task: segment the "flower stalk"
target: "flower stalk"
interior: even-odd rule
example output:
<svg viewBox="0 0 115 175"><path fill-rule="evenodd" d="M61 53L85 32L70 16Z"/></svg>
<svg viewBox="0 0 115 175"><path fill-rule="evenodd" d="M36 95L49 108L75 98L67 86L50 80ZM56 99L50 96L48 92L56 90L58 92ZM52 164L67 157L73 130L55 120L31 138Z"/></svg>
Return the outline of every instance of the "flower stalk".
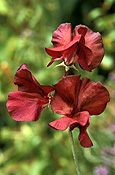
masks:
<svg viewBox="0 0 115 175"><path fill-rule="evenodd" d="M72 131L69 130L69 134L71 145L73 156L76 169L77 175L80 175L80 171L78 161L76 154L74 143L72 132Z"/></svg>

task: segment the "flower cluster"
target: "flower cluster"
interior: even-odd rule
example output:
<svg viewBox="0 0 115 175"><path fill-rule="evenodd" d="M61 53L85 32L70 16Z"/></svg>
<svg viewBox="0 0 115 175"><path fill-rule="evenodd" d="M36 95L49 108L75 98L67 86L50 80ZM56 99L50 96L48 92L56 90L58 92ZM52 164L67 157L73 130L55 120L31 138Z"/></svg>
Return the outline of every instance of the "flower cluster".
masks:
<svg viewBox="0 0 115 175"><path fill-rule="evenodd" d="M14 80L14 84L18 86L18 91L10 92L8 96L7 106L10 116L15 120L28 122L32 121L36 121L40 118L41 113L47 106L51 105L52 111L63 116L56 120L49 123L49 126L57 130L66 130L68 127L71 132L75 127L78 127L80 132L78 137L80 144L84 147L91 147L93 144L88 135L87 129L90 124L90 119L92 115L98 115L102 113L105 109L107 104L110 100L108 90L99 82L94 82L87 78L80 79L80 75L72 75L66 76L61 79L54 85L50 86L46 86L40 85L30 71L26 64L23 64L16 72ZM98 32L96 33L91 30L87 27L83 25L79 25L75 27L73 34L71 32L71 23L64 23L66 24L61 24L53 34L52 38L53 48L45 48L47 53L53 57L48 66L52 64L56 60L63 60L63 62L66 66L70 66L77 62L84 70L90 71L90 72L100 64L103 58L104 54L104 50L102 41L101 36ZM54 94L51 92L54 91Z"/></svg>
<svg viewBox="0 0 115 175"><path fill-rule="evenodd" d="M64 23L66 24L61 24L53 34L52 38L53 48L46 48L46 52L51 56L52 56L52 60L51 61L48 65L49 66L56 60L60 60L62 59L64 61L65 65L70 65L75 63L79 63L80 66L85 70L90 71L90 72L100 64L103 58L104 54L104 50L101 36L99 32L96 33L91 30L87 27L83 25L79 25L75 27L73 34L71 32L71 24L69 23Z"/></svg>

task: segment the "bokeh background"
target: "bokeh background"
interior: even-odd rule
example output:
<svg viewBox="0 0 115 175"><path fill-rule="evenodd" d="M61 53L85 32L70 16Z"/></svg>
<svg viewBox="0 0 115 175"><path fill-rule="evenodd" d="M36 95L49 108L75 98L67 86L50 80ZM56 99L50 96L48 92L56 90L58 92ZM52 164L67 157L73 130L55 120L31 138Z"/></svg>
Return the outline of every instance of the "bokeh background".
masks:
<svg viewBox="0 0 115 175"><path fill-rule="evenodd" d="M52 46L51 42L52 34L61 23L70 22L73 28L77 25L84 24L96 32L100 32L102 35L105 51L105 55L101 65L90 73L82 70L77 66L83 76L87 77L94 81L100 81L109 91L111 99L107 106L106 110L99 116L91 116L91 123L88 131L94 145L92 148L82 148L79 143L78 138L79 131L77 128L73 131L76 149L82 175L113 175L115 172L115 0L44 0L0 0L0 175L74 175L76 172L73 160L68 132L69 131L58 131L54 130L48 126L48 123L60 117L60 116L53 113L50 108L43 111L39 121L26 123L14 121L9 115L6 106L7 97L9 92L17 90L17 87L13 83L13 79L17 69L24 63L26 63L33 74L41 85L51 85L57 82L63 75L63 68L54 68L58 61L48 68L46 66L51 59L45 52L44 48ZM70 70L73 75L79 72Z"/></svg>

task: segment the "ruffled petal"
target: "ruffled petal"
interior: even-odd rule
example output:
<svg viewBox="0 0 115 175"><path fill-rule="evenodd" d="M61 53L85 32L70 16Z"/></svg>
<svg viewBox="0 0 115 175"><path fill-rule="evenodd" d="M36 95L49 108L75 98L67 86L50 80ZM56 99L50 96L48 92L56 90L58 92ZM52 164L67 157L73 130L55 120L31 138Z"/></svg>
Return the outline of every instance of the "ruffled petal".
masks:
<svg viewBox="0 0 115 175"><path fill-rule="evenodd" d="M80 37L77 37L77 39L70 42L66 45L57 47L46 47L45 49L48 55L53 56L51 57L58 58L59 59L63 54L66 50L67 51L72 47L76 47L75 51L76 50L77 53L77 46L78 42L80 39Z"/></svg>
<svg viewBox="0 0 115 175"><path fill-rule="evenodd" d="M64 52L64 47L46 47L45 49L48 55L53 57L56 58L60 58L62 55L63 50Z"/></svg>
<svg viewBox="0 0 115 175"><path fill-rule="evenodd" d="M69 47L68 46L68 50L67 48L63 53L63 57L65 64L71 64L75 63L74 57L75 57L77 52L78 44L76 41L74 44Z"/></svg>
<svg viewBox="0 0 115 175"><path fill-rule="evenodd" d="M72 37L71 30L71 23L65 23L63 24L62 24L58 27L56 31L54 31L52 38L52 42L54 47L56 47L63 46L67 44L71 41Z"/></svg>
<svg viewBox="0 0 115 175"><path fill-rule="evenodd" d="M93 146L93 144L87 133L88 132L86 132L82 140L78 139L80 140L81 147L82 146L86 148Z"/></svg>
<svg viewBox="0 0 115 175"><path fill-rule="evenodd" d="M104 56L104 49L103 45L102 38L99 32L96 33L94 32L88 28L87 32L85 36L85 46L87 47L92 51L93 57L92 61L89 65L90 69L94 69L95 68L99 65L100 65L101 62Z"/></svg>
<svg viewBox="0 0 115 175"><path fill-rule="evenodd" d="M85 39L84 37L87 31L87 28L83 27L85 28L79 28L83 30L77 31L75 27L74 34L75 36L74 37L81 35L81 37L79 41L77 54L78 58L77 61L80 65L82 68L83 69L91 72L91 70L89 66L87 66L91 63L93 56L92 51L87 47L85 45Z"/></svg>
<svg viewBox="0 0 115 175"><path fill-rule="evenodd" d="M110 100L109 93L105 87L99 82L96 83L86 78L83 78L81 82L81 85L79 93L79 98L78 109L81 111L88 111L90 115L97 115L101 114L104 110L107 104Z"/></svg>
<svg viewBox="0 0 115 175"><path fill-rule="evenodd" d="M74 122L70 124L70 130L73 130L76 126L76 122L77 124L77 125L82 126L83 129L84 127L85 131L89 125L90 119L90 117L89 112L85 111L81 111L83 112L79 112L72 117L73 120L74 118L75 122L74 124ZM81 134L82 136L82 133Z"/></svg>
<svg viewBox="0 0 115 175"><path fill-rule="evenodd" d="M47 105L49 101L48 99L44 99L41 95L32 93L27 93L19 91L13 91L15 92L10 92L8 96L8 100L6 105L9 113L12 118L17 121L23 121L27 122L34 121L38 120L41 114L41 111L44 110Z"/></svg>
<svg viewBox="0 0 115 175"><path fill-rule="evenodd" d="M91 62L93 57L92 52L89 48L85 46L85 39L83 35L82 35L79 41L78 50L77 54L80 58L81 56L82 58L81 53L84 52L86 63L87 61L87 64L88 66Z"/></svg>
<svg viewBox="0 0 115 175"><path fill-rule="evenodd" d="M78 137L79 140L81 145L84 147L89 147L93 146L93 144L89 137L87 133L87 131L86 131L90 124L90 116L88 112L86 111L82 111L84 112L81 112L77 114L79 117L79 123L78 128L79 126L80 133ZM76 117L77 119L77 116Z"/></svg>
<svg viewBox="0 0 115 175"><path fill-rule="evenodd" d="M18 84L18 87L19 91L33 93L37 93L43 95L43 96L46 95L52 91L53 91L53 87L49 86L44 86L40 85L30 71L26 64L23 64L17 71L15 75L14 82L17 86Z"/></svg>
<svg viewBox="0 0 115 175"><path fill-rule="evenodd" d="M67 115L71 114L72 109L73 111L74 106L76 106L78 101L77 102L78 98L79 85L80 81L80 75L70 75L72 76L68 76L61 79L58 83L54 85L55 92L54 96L52 100L51 109L55 112L59 114Z"/></svg>
<svg viewBox="0 0 115 175"><path fill-rule="evenodd" d="M85 42L85 46L89 49L91 50L92 54L92 60L89 64L88 62L88 65L91 70L97 67L101 62L103 58L104 54L104 49L103 45L102 38L99 32L95 33L97 32L94 32L87 27L83 25L79 25L75 27L74 32L74 36L78 35L80 34L84 36Z"/></svg>
<svg viewBox="0 0 115 175"><path fill-rule="evenodd" d="M79 50L77 62L78 62L82 69L86 70L90 72L91 72L91 70L89 66L88 65L89 60L91 60L92 56L92 55L91 51L87 48L83 46L81 46L83 47Z"/></svg>
<svg viewBox="0 0 115 175"><path fill-rule="evenodd" d="M57 130L66 130L69 126L69 130L73 130L75 127L79 127L80 131L79 138L78 136L81 145L84 147L89 147L93 146L93 144L88 135L86 131L87 127L89 126L90 118L89 113L86 111L82 112L81 112L77 114L74 118L66 117L67 116L63 117L62 117L50 123L49 122L49 126ZM86 119L83 119L84 118Z"/></svg>
<svg viewBox="0 0 115 175"><path fill-rule="evenodd" d="M79 35L83 36L83 38L86 34L88 29L89 28L84 25L77 25L74 29L73 35L73 39L74 39Z"/></svg>
<svg viewBox="0 0 115 175"><path fill-rule="evenodd" d="M84 138L86 131L90 124L90 116L88 112L87 117L88 118L84 117L86 118L84 125L79 125L80 134L79 135L79 139L80 141ZM85 112L87 111L82 111Z"/></svg>
<svg viewBox="0 0 115 175"><path fill-rule="evenodd" d="M71 114L72 109L73 111L73 106L64 101L57 92L55 92L54 97L52 99L51 105L51 109L58 114L64 115L68 115Z"/></svg>
<svg viewBox="0 0 115 175"><path fill-rule="evenodd" d="M57 130L65 130L69 127L70 123L71 123L75 120L69 117L62 117L58 119L50 123L49 122L49 126Z"/></svg>
<svg viewBox="0 0 115 175"><path fill-rule="evenodd" d="M79 127L80 131L79 137L78 137L80 141L80 144L84 147L89 147L93 146L93 144L88 135L86 131L86 130L89 125L90 117L87 111L83 111L85 112L82 112L77 115L76 116L75 118L71 118L66 116L64 117L62 117L50 123L49 122L49 126L53 128L53 129L60 130L66 130L69 126L69 130L73 130L75 127ZM85 119L82 118L85 117Z"/></svg>
<svg viewBox="0 0 115 175"><path fill-rule="evenodd" d="M20 91L32 93L42 93L42 89L38 87L40 86L40 85L35 78L31 73L27 66L28 65L23 64L17 71L15 75L14 82L14 84L18 85L19 92Z"/></svg>

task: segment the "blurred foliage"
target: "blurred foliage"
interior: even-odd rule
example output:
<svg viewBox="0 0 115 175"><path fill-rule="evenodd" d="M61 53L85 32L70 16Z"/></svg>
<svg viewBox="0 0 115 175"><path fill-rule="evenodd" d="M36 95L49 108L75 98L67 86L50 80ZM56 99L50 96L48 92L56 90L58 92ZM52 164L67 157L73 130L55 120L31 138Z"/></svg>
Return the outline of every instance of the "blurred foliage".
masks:
<svg viewBox="0 0 115 175"><path fill-rule="evenodd" d="M18 89L13 83L13 78L18 67L25 62L40 84L50 85L55 83L63 76L63 68L55 68L56 63L55 63L47 69L46 66L51 59L45 52L45 47L51 46L51 39L53 31L63 22L68 22L72 23L73 28L79 24L84 24L96 32L98 31L102 34L105 50L105 55L101 65L90 73L84 71L77 65L82 75L90 78L94 81L101 81L106 86L110 93L111 99L104 113L99 116L92 116L89 131L90 137L93 139L94 147L86 149L81 147L77 138L79 133L78 129L73 130L77 153L80 164L80 168L83 175L87 174L90 175L94 174L94 168L102 165L106 166L109 172L109 175L113 175L115 171L115 92L115 0L95 0L97 1L89 0L84 1L82 0L51 0L0 0L0 119L1 117L0 126L1 131L0 134L0 143L1 147L0 154L0 175L51 175L49 174L58 175L71 175L75 174L75 169L70 144L67 131L56 131L47 126L49 122L59 117L57 114L53 114L48 108L42 114L39 121L27 123L13 121L7 111L6 104L8 93ZM70 69L70 74L76 74L76 72Z"/></svg>

